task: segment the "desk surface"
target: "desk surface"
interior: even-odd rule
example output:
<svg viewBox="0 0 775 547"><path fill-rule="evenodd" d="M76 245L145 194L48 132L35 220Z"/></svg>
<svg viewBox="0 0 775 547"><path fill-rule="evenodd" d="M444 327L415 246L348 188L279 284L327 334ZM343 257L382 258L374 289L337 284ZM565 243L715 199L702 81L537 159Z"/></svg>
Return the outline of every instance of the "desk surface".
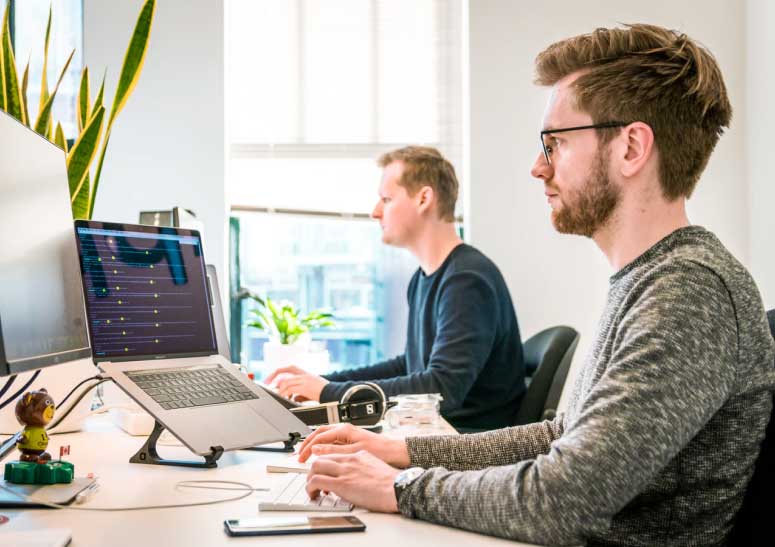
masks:
<svg viewBox="0 0 775 547"><path fill-rule="evenodd" d="M37 509L15 510L0 509L0 514L11 519L0 527L0 545L6 532L51 528L68 528L72 530L72 547L159 545L166 547L234 545L260 541L262 545L307 545L319 547L322 542L336 542L337 547L361 546L368 542L374 547L404 540L411 545L464 545L471 547L482 545L526 545L436 525L395 515L377 514L355 509L354 513L368 526L365 533L347 533L332 535L300 535L253 538L231 538L224 533L223 520L257 515L258 500L270 498L270 492L257 492L242 500L207 506L130 511L106 512ZM51 436L49 452L56 456L61 445L71 445L71 454L67 459L75 464L77 477L92 472L99 478L100 490L80 507L110 507L184 503L225 498L236 493L211 490L175 489L176 482L188 480L227 480L243 482L255 487L279 488L290 478L283 474L267 474L264 469L268 463L278 464L294 461L290 455L274 453L239 451L224 453L216 469L191 469L175 467L129 464L128 459L144 442L144 437L132 437L117 428L105 417L89 419L84 432ZM187 449L177 446L159 446L162 457L188 459L192 456ZM290 513L269 513L269 515L290 515Z"/></svg>

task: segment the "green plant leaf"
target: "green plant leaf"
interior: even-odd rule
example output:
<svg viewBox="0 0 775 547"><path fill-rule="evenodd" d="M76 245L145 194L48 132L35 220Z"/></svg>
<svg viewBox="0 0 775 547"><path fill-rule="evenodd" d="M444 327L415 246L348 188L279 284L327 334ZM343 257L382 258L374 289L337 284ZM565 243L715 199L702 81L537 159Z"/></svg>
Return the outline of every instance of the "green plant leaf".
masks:
<svg viewBox="0 0 775 547"><path fill-rule="evenodd" d="M27 127L31 127L30 126L31 121L29 117L28 106L27 92L29 75L29 58L23 74L21 92L22 106Z"/></svg>
<svg viewBox="0 0 775 547"><path fill-rule="evenodd" d="M54 138L53 142L67 153L67 142L64 136L63 130L61 125L62 124L58 122L55 129Z"/></svg>
<svg viewBox="0 0 775 547"><path fill-rule="evenodd" d="M51 112L56 94L72 59L76 50L73 50L67 60L61 72L57 83L45 104L39 113L34 127L35 131L43 135L47 135L50 133L51 121Z"/></svg>
<svg viewBox="0 0 775 547"><path fill-rule="evenodd" d="M138 81L143 66L155 11L156 0L147 0L140 12L134 31L125 55L110 115L108 120L106 132L95 175L89 201L89 209L88 218L92 217L96 194L100 180L105 154L110 138L113 123L118 114L122 110Z"/></svg>
<svg viewBox="0 0 775 547"><path fill-rule="evenodd" d="M89 166L93 160L97 150L101 134L105 110L104 106L100 107L79 136L67 158L67 168L71 199L71 204L75 204L83 190L84 183L89 173ZM81 211L79 218L86 218ZM86 199L86 208L88 214L88 199ZM87 197L92 193L87 192Z"/></svg>
<svg viewBox="0 0 775 547"><path fill-rule="evenodd" d="M22 104L21 91L16 66L13 48L11 41L9 21L9 9L10 3L7 4L2 25L2 59L0 67L3 80L4 110L9 114L26 125L27 125Z"/></svg>
<svg viewBox="0 0 775 547"><path fill-rule="evenodd" d="M5 24L0 31L0 109L6 112L6 89L5 66L5 45L4 34ZM4 11L3 21L7 20L9 16L10 4L9 0Z"/></svg>
<svg viewBox="0 0 775 547"><path fill-rule="evenodd" d="M78 126L79 135L88 122L90 111L89 112L90 101L89 95L90 91L88 67L84 67L83 69L79 86L79 91L76 103L76 115Z"/></svg>
<svg viewBox="0 0 775 547"><path fill-rule="evenodd" d="M71 205L72 215L74 219L87 219L90 190L90 174L87 172L79 191L73 196L71 196Z"/></svg>
<svg viewBox="0 0 775 547"><path fill-rule="evenodd" d="M105 85L106 73L103 76L101 85L96 97L94 103L89 110L89 118L93 116L93 115L100 106L103 106L103 101Z"/></svg>
<svg viewBox="0 0 775 547"><path fill-rule="evenodd" d="M44 55L42 72L40 96L39 107L38 111L39 113L43 110L46 103L49 99L49 91L47 78L48 66L48 52L50 40L50 34L52 18L52 5L50 5L44 44ZM37 131L42 134L43 134L43 131Z"/></svg>
<svg viewBox="0 0 775 547"><path fill-rule="evenodd" d="M155 10L155 0L147 0L140 12L134 31L125 55L108 124L108 130L118 114L125 105L139 78L144 63Z"/></svg>

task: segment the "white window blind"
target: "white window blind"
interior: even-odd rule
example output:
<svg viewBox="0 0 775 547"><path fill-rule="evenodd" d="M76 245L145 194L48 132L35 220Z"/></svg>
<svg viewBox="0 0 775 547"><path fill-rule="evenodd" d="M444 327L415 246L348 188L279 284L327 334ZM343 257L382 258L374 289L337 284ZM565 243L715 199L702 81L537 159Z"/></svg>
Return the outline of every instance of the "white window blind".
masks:
<svg viewBox="0 0 775 547"><path fill-rule="evenodd" d="M374 161L380 153L407 144L424 144L440 148L462 175L462 12L461 0L232 0L227 7L227 103L230 150L229 199L234 209L259 207L369 214L375 202L380 172Z"/></svg>

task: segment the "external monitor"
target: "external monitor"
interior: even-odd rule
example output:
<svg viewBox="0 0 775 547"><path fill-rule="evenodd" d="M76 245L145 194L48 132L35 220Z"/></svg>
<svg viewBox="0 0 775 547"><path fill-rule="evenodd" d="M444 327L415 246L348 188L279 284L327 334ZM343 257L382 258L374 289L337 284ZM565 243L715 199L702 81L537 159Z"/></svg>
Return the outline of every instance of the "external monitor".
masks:
<svg viewBox="0 0 775 547"><path fill-rule="evenodd" d="M15 374L90 356L78 259L71 212L65 154L61 149L0 110L0 229L2 248L0 255L0 377Z"/></svg>

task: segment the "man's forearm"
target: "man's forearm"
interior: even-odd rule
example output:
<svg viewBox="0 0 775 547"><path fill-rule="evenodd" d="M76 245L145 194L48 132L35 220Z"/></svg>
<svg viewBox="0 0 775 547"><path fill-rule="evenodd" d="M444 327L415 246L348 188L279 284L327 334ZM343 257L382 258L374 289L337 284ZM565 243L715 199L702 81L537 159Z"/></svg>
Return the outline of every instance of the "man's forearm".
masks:
<svg viewBox="0 0 775 547"><path fill-rule="evenodd" d="M464 435L411 437L406 440L411 465L427 468L440 466L450 470L465 470L482 469L487 467L513 464L528 459L532 459L549 451L552 441L560 437L563 429L562 416L558 416L555 420L536 423L482 433Z"/></svg>

